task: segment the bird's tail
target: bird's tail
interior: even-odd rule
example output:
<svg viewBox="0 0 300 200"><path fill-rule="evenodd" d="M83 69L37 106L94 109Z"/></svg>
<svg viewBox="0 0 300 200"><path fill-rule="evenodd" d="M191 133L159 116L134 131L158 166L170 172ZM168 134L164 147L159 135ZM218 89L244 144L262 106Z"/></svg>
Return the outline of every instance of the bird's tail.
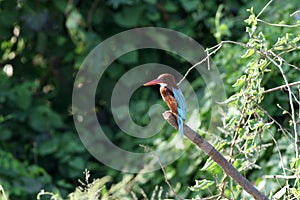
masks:
<svg viewBox="0 0 300 200"><path fill-rule="evenodd" d="M183 139L184 135L184 131L183 120L182 118L178 116L178 126L181 138L182 137Z"/></svg>

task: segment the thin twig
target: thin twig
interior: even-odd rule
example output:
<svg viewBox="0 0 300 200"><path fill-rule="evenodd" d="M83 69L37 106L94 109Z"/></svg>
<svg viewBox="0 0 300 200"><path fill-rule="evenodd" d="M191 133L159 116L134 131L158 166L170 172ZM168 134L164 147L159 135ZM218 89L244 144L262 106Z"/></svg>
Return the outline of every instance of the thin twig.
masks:
<svg viewBox="0 0 300 200"><path fill-rule="evenodd" d="M259 17L265 10L273 1L274 0L270 0L259 13L256 17L256 20L260 22L264 23L268 25L280 27L285 27L292 28L299 27L300 25L300 24L295 24L291 25L285 24L281 24L271 23L264 21L260 19L259 18ZM290 16L294 15L297 11L292 14Z"/></svg>
<svg viewBox="0 0 300 200"><path fill-rule="evenodd" d="M208 200L215 199L220 195L215 195L213 196L202 198L202 200Z"/></svg>
<svg viewBox="0 0 300 200"><path fill-rule="evenodd" d="M265 10L273 1L274 0L270 0L263 8L256 17L257 20L258 18Z"/></svg>
<svg viewBox="0 0 300 200"><path fill-rule="evenodd" d="M283 85L269 89L264 91L263 93L265 94L278 90L282 90L287 88L287 87L286 83L285 85ZM289 82L288 87L295 86L295 85L299 85L300 83L300 81L295 81L297 82L290 83Z"/></svg>
<svg viewBox="0 0 300 200"><path fill-rule="evenodd" d="M87 20L88 27L89 31L92 31L92 18L95 11L98 5L101 0L94 0L92 5L88 13Z"/></svg>
<svg viewBox="0 0 300 200"><path fill-rule="evenodd" d="M298 45L297 47L291 48L287 50L283 51L279 53L278 54L277 56L281 57L284 62L284 64L287 64L285 65L290 66L296 69L296 70L300 70L300 68L298 66L288 63L284 58L283 60L282 55L287 54L285 53L289 53L296 50L299 50L300 48ZM270 49L271 51L275 49L273 48Z"/></svg>
<svg viewBox="0 0 300 200"><path fill-rule="evenodd" d="M295 149L295 154L297 160L299 156L298 147L298 142L296 139L298 136L295 117L295 113L292 96L292 92L287 79L285 75L285 73L282 67L282 63L283 61L281 57L277 56L274 52L270 51L269 51L264 54L275 66L277 66L280 71L283 78L285 82L287 89L288 89L289 101L290 106L291 110L293 126L293 129L295 137L295 143L294 141ZM279 62L279 64L268 55L268 52L274 56L275 57L276 57Z"/></svg>
<svg viewBox="0 0 300 200"><path fill-rule="evenodd" d="M266 130L268 130L273 141L275 145L278 152L279 158L280 158L280 162L284 175L286 175L286 173L283 160L282 155L280 151L280 149L276 139L275 138L272 134L272 132L268 129ZM274 123L279 126L279 128L286 136L289 135L291 137L293 137L289 134L286 134L283 128L280 123L275 120L268 112L259 105L256 101L252 100L252 102L254 102L257 107L262 111L272 120L273 120ZM288 137L287 138L289 141Z"/></svg>
<svg viewBox="0 0 300 200"><path fill-rule="evenodd" d="M158 156L155 152L151 151L151 149L147 146L140 144L140 146L144 148L147 152L151 153L157 160L157 161L159 164L164 175L164 178L166 183L172 191L175 196L179 199L183 200L183 198L178 195L173 188L168 180L166 172L163 165L160 160Z"/></svg>
<svg viewBox="0 0 300 200"><path fill-rule="evenodd" d="M271 23L258 19L256 20L258 21L271 26L284 27L291 28L295 28L300 26L300 24L294 24L290 25L286 24L279 24Z"/></svg>
<svg viewBox="0 0 300 200"><path fill-rule="evenodd" d="M151 167L156 163L155 159L152 159L149 163L148 165L144 166L144 168L143 168L137 173L135 177L128 182L126 186L126 191L128 191L128 192L132 190L133 185L142 177L140 176L144 176L142 175L147 172L148 168L147 170L147 167Z"/></svg>
<svg viewBox="0 0 300 200"><path fill-rule="evenodd" d="M248 104L245 104L245 106L244 106L241 114L241 118L240 118L236 127L234 136L231 144L229 156L229 163L232 163L232 159L234 155L233 156L234 150L234 148L239 135L239 130L242 124L242 122L244 119L245 114L246 110L246 106ZM222 180L222 184L221 189L220 196L223 196L225 189L225 182L227 177L226 173L224 177Z"/></svg>
<svg viewBox="0 0 300 200"><path fill-rule="evenodd" d="M255 101L253 99L252 102L254 102L258 108L264 112L264 115L265 113L268 117L269 118L279 127L280 131L284 132L282 133L285 134L287 138L293 138L293 136L288 132L284 130L281 124L277 121L263 108ZM289 142L291 142L290 140Z"/></svg>
<svg viewBox="0 0 300 200"><path fill-rule="evenodd" d="M204 51L208 54L202 60L198 62L188 69L184 76L183 77L178 83L177 85L180 85L181 83L187 76L190 72L192 70L199 65L206 61L208 61L208 70L212 69L211 68L210 64L209 57L214 54L225 44L236 44L244 47L248 46L246 44L239 42L233 41L227 40L229 41L222 41L218 44L210 48L208 48ZM209 53L212 49L213 51Z"/></svg>
<svg viewBox="0 0 300 200"><path fill-rule="evenodd" d="M291 16L291 17L295 15L300 13L300 11L298 10L293 13L289 15Z"/></svg>
<svg viewBox="0 0 300 200"><path fill-rule="evenodd" d="M265 175L264 178L271 179L296 179L300 178L300 175L289 175L291 176L285 175Z"/></svg>
<svg viewBox="0 0 300 200"><path fill-rule="evenodd" d="M207 61L208 67L208 71L210 71L211 67L210 63L209 54L206 48L206 53L208 58Z"/></svg>

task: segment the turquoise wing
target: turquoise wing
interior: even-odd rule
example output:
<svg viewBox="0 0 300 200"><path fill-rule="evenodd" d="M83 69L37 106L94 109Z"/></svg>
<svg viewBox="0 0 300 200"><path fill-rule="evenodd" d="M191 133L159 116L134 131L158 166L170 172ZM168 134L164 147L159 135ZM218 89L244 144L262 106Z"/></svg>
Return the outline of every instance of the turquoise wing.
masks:
<svg viewBox="0 0 300 200"><path fill-rule="evenodd" d="M177 102L178 118L178 126L181 137L185 136L184 135L184 130L183 125L184 121L186 118L186 104L185 99L183 95L183 94L180 89L171 88L173 89L173 93L175 98Z"/></svg>

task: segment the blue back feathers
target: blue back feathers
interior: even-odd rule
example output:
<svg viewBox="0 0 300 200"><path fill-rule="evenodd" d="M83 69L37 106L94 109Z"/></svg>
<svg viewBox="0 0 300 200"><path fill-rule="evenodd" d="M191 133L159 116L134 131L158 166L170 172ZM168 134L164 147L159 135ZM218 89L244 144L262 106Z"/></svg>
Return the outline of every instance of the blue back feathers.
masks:
<svg viewBox="0 0 300 200"><path fill-rule="evenodd" d="M173 89L173 93L178 105L177 104L178 114L178 126L181 138L182 137L184 136L184 132L183 123L186 117L186 103L183 95L180 89L171 88Z"/></svg>

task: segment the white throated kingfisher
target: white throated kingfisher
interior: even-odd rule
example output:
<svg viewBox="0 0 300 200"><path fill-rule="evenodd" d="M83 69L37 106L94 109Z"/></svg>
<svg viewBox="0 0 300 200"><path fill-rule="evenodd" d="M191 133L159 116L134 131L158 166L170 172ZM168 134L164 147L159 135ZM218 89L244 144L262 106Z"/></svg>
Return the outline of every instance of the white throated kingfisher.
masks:
<svg viewBox="0 0 300 200"><path fill-rule="evenodd" d="M170 74L166 73L167 74L161 74L158 78L144 84L144 86L149 86L159 84L160 86L160 93L163 99L166 103L170 109L173 114L175 115L177 122L180 135L182 138L184 135L184 131L183 124L186 117L186 103L183 94L176 84L174 76Z"/></svg>

